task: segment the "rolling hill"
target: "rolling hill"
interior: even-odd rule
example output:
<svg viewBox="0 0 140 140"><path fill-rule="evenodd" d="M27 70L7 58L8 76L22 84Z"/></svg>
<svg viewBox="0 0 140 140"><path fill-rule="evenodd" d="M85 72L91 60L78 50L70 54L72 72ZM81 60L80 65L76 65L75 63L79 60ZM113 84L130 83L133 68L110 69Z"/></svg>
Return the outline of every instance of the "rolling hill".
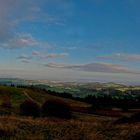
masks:
<svg viewBox="0 0 140 140"><path fill-rule="evenodd" d="M81 110L75 110L78 108L83 109L89 108L90 104L85 103L74 100L51 95L40 89L36 88L20 88L5 86L0 86L0 104L7 100L11 100L12 108L7 108L0 105L0 139L6 140L7 139L14 139L43 140L61 140L59 139L66 140L102 140L104 139L109 140L113 139L116 140L120 139L121 140L125 140L132 139L140 133L140 123L130 124L113 124L119 118L118 116L114 117L109 116L97 115L93 113L84 112ZM36 118L21 116L19 114L19 107L22 102L27 99L32 100L40 105L46 100L53 99L59 99L63 100L68 103L72 107L73 111L73 115L72 119L68 120L55 118L51 117L42 117ZM121 115L126 115L127 113Z"/></svg>

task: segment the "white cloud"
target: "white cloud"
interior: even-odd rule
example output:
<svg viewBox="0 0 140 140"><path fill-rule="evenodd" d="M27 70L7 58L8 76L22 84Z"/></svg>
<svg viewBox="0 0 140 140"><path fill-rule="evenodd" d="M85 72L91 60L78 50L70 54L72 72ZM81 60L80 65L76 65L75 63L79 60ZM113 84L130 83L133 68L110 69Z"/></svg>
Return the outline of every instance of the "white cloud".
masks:
<svg viewBox="0 0 140 140"><path fill-rule="evenodd" d="M33 51L32 54L34 56L40 56L42 54L38 51Z"/></svg>
<svg viewBox="0 0 140 140"><path fill-rule="evenodd" d="M35 58L36 57L43 59L46 59L51 58L49 59L54 58L61 58L69 56L69 54L64 52L65 53L47 53L45 54L38 51L33 51L32 54Z"/></svg>
<svg viewBox="0 0 140 140"><path fill-rule="evenodd" d="M31 63L31 61L26 59L22 59L21 62L26 63Z"/></svg>
<svg viewBox="0 0 140 140"><path fill-rule="evenodd" d="M27 33L17 33L19 34L15 34L17 35L15 36L7 41L8 42L2 43L0 43L0 47L3 48L15 49L16 48L31 47L39 45L39 42L34 38L33 38L31 34Z"/></svg>
<svg viewBox="0 0 140 140"><path fill-rule="evenodd" d="M35 60L45 59L48 59L61 58L68 56L68 54L66 53L50 53L45 55L42 53L38 51L33 51L31 55L29 55L23 54L17 57L17 59L21 61L22 62L26 63L30 63L32 62L30 61L35 59L33 58L37 58Z"/></svg>

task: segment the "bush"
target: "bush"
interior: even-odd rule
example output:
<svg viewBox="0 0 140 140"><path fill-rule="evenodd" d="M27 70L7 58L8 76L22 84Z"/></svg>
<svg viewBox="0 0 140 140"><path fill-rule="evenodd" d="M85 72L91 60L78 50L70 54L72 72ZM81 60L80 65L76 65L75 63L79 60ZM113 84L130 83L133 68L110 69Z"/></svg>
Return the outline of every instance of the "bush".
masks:
<svg viewBox="0 0 140 140"><path fill-rule="evenodd" d="M135 123L136 122L140 122L140 111L139 113L135 113L135 114L131 116L131 121Z"/></svg>
<svg viewBox="0 0 140 140"><path fill-rule="evenodd" d="M140 140L140 133L136 133L133 137L132 140Z"/></svg>
<svg viewBox="0 0 140 140"><path fill-rule="evenodd" d="M117 124L124 123L131 123L140 122L140 111L139 113L135 113L135 114L129 117L122 117L118 119L115 123Z"/></svg>
<svg viewBox="0 0 140 140"><path fill-rule="evenodd" d="M4 108L10 108L8 109L12 108L12 105L10 100L6 100L2 102L1 106Z"/></svg>
<svg viewBox="0 0 140 140"><path fill-rule="evenodd" d="M25 100L20 106L20 114L25 116L29 116L38 117L40 116L40 108L38 104L33 101L29 100Z"/></svg>
<svg viewBox="0 0 140 140"><path fill-rule="evenodd" d="M61 118L70 119L71 117L71 110L69 105L65 102L61 100L49 100L45 102L42 106L42 112L44 116L51 116Z"/></svg>
<svg viewBox="0 0 140 140"><path fill-rule="evenodd" d="M119 124L128 123L130 122L130 118L125 116L122 117L115 121L115 124Z"/></svg>

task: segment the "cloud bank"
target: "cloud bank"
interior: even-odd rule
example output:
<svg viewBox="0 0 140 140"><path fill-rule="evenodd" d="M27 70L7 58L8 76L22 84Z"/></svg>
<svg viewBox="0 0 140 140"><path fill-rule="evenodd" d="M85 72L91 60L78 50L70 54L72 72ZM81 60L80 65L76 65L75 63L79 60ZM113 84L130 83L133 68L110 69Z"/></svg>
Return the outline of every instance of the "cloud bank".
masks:
<svg viewBox="0 0 140 140"><path fill-rule="evenodd" d="M77 70L91 72L97 72L112 73L125 73L136 74L140 74L140 73L135 71L131 70L128 68L122 65L119 65L107 63L93 63L87 64L75 65L71 65L56 63L47 63L49 64L45 64L44 66L52 68L57 68L68 69Z"/></svg>

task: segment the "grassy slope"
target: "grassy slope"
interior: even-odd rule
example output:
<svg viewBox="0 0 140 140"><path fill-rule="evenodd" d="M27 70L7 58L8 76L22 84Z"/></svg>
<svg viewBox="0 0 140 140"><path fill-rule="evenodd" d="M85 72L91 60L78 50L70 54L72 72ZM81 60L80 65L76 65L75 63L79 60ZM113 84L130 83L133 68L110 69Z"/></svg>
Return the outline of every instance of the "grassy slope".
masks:
<svg viewBox="0 0 140 140"><path fill-rule="evenodd" d="M26 89L21 89L13 87L5 86L0 86L0 102L1 104L4 99L5 101L5 98L10 98L11 102L12 100L12 105L16 107L17 106L26 99L27 99L27 96L23 93L25 92L32 98L37 102L41 104L46 100L49 99L60 99L64 100L69 103L73 106L83 106L81 107L85 106L86 107L90 105L88 104L76 101L70 99L66 99L59 97L55 97L57 96L50 95L46 93L41 90L37 89L30 89L26 88L28 89L24 88Z"/></svg>
<svg viewBox="0 0 140 140"><path fill-rule="evenodd" d="M77 101L70 99L68 99L60 97L55 96L48 94L47 93L40 90L35 89L37 90L25 89L24 90L27 94L28 92L28 95L39 103L41 104L45 102L46 100L53 99L57 99L64 100L65 101L73 107L77 107L75 106L82 107L88 107L91 105L89 104Z"/></svg>
<svg viewBox="0 0 140 140"><path fill-rule="evenodd" d="M133 124L113 125L114 121L119 118L115 118L107 117L85 114L81 113L76 113L75 111L74 116L76 117L71 120L61 120L54 118L39 118L35 119L24 117L12 115L10 116L0 116L0 139L1 139L5 140L10 138L13 139L44 140L42 139L49 140L54 140L52 139L59 140L91 140L112 140L110 139L117 140L130 140L133 136L134 135L139 132L140 134L140 124L138 123ZM0 102L1 102L6 98L10 97L11 101L12 101L12 105L15 110L19 107L19 104L28 98L24 93L25 92L33 99L41 105L46 99L54 98L56 99L57 98L62 99L69 103L73 107L87 107L90 105L88 104L68 99L64 99L59 97L52 96L41 91L36 89L16 89L18 88L0 86Z"/></svg>
<svg viewBox="0 0 140 140"><path fill-rule="evenodd" d="M0 86L0 103L1 103L7 99L10 99L11 101L13 106L16 107L22 102L26 99L27 99L25 95L23 93L22 95L22 90L17 89L17 88L5 86Z"/></svg>
<svg viewBox="0 0 140 140"><path fill-rule="evenodd" d="M69 120L48 119L47 118L39 119L16 117L11 116L9 117L0 117L0 138L4 140L8 139L9 137L12 139L18 139L37 140L66 140L131 140L131 139L136 133L140 133L140 126L139 124L135 124L115 125L112 124L114 120L108 118L104 118L97 116L86 116L86 118L80 114L80 115L82 119L80 121L79 119Z"/></svg>

